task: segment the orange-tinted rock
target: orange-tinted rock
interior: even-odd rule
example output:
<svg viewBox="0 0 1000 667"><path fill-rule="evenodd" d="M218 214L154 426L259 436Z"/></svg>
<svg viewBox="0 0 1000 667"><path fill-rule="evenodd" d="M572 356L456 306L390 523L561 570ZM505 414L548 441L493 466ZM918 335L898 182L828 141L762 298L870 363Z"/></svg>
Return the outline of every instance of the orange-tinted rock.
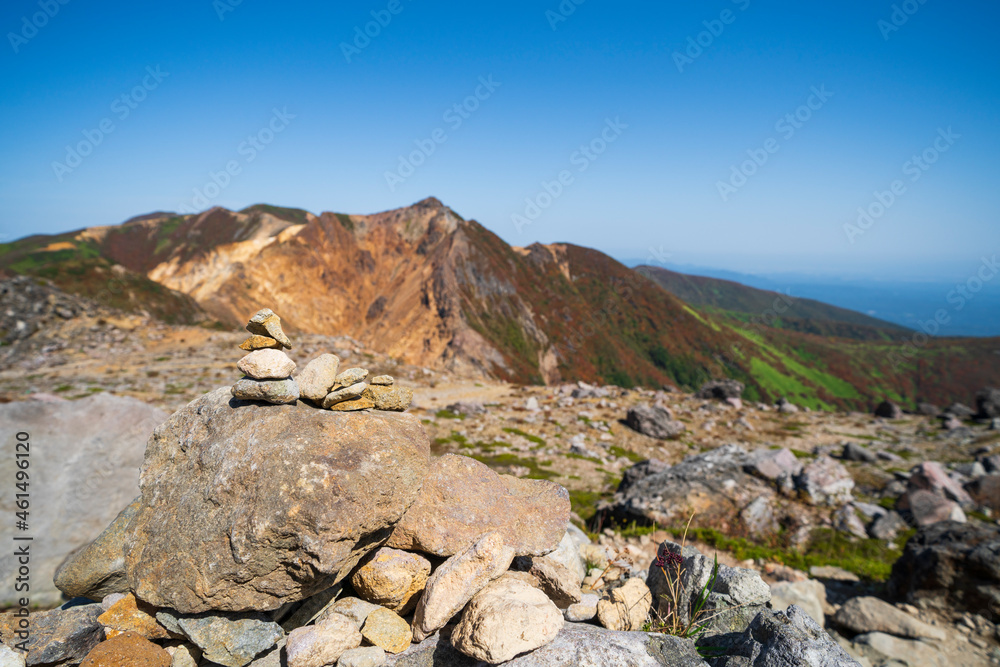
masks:
<svg viewBox="0 0 1000 667"><path fill-rule="evenodd" d="M171 657L166 651L136 633L130 632L125 632L97 645L80 664L83 667L170 667Z"/></svg>
<svg viewBox="0 0 1000 667"><path fill-rule="evenodd" d="M129 593L126 597L113 604L105 613L98 617L98 621L105 627L105 636L110 638L126 632L133 632L149 639L165 639L171 637L166 629L159 625L152 614L156 611L144 603L138 603L133 594Z"/></svg>

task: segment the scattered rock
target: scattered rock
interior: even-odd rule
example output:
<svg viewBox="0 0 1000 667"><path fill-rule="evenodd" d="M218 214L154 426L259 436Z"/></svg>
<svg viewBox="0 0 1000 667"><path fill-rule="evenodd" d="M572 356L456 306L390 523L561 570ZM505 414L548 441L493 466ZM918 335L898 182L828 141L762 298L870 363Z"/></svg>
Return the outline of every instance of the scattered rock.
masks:
<svg viewBox="0 0 1000 667"><path fill-rule="evenodd" d="M328 409L339 403L347 401L353 401L360 398L369 387L365 382L359 382L348 386L339 388L332 391L322 400L322 408Z"/></svg>
<svg viewBox="0 0 1000 667"><path fill-rule="evenodd" d="M372 378L368 383L373 386L391 386L395 383L395 379L389 375L382 375Z"/></svg>
<svg viewBox="0 0 1000 667"><path fill-rule="evenodd" d="M83 597L98 601L113 593L123 593L128 590L125 569L123 548L128 526L139 506L139 498L135 498L93 542L72 552L54 573L54 585L69 598Z"/></svg>
<svg viewBox="0 0 1000 667"><path fill-rule="evenodd" d="M431 571L431 564L427 559L419 555L387 547L383 547L367 557L351 577L351 585L363 599L403 615L409 613L416 605L417 598L423 590Z"/></svg>
<svg viewBox="0 0 1000 667"><path fill-rule="evenodd" d="M917 404L917 413L926 416L934 417L940 414L941 411L937 405L925 402L921 402Z"/></svg>
<svg viewBox="0 0 1000 667"><path fill-rule="evenodd" d="M901 497L898 504L898 508L909 515L913 524L919 528L943 521L966 522L966 517L960 506L956 503L932 492L921 490L910 490Z"/></svg>
<svg viewBox="0 0 1000 667"><path fill-rule="evenodd" d="M249 377L256 380L272 380L289 378L297 365L283 351L275 349L264 349L251 352L237 362L237 368Z"/></svg>
<svg viewBox="0 0 1000 667"><path fill-rule="evenodd" d="M5 645L0 645L0 667L25 667L25 658L23 653L16 651Z"/></svg>
<svg viewBox="0 0 1000 667"><path fill-rule="evenodd" d="M377 545L416 497L428 467L429 442L417 419L409 415L382 412L359 416L318 411L303 404L274 407L230 402L227 389L219 389L197 399L171 416L150 438L141 475L142 500L129 529L126 551L126 570L131 589L147 603L188 613L210 610L266 610L309 597L347 576L360 559Z"/></svg>
<svg viewBox="0 0 1000 667"><path fill-rule="evenodd" d="M370 647L361 647L348 650L342 653L336 664L339 667L380 667L386 663L386 652L382 649L376 646Z"/></svg>
<svg viewBox="0 0 1000 667"><path fill-rule="evenodd" d="M464 550L450 558L433 572L417 605L413 621L413 637L415 641L421 641L441 628L467 604L469 600L489 583L500 576L509 568L514 556L514 549L504 542L504 536L497 531L485 535Z"/></svg>
<svg viewBox="0 0 1000 667"><path fill-rule="evenodd" d="M334 389L348 387L361 383L368 377L369 373L368 369L358 368L351 368L343 371L335 378Z"/></svg>
<svg viewBox="0 0 1000 667"><path fill-rule="evenodd" d="M841 627L858 634L873 632L881 632L905 638L924 638L942 640L946 639L946 633L941 629L927 624L875 597L866 596L852 598L843 604L834 617L834 621Z"/></svg>
<svg viewBox="0 0 1000 667"><path fill-rule="evenodd" d="M595 618L597 614L597 608L600 598L598 595L591 593L581 595L580 601L569 606L564 612L564 617L567 621L574 622L584 622L589 621Z"/></svg>
<svg viewBox="0 0 1000 667"><path fill-rule="evenodd" d="M230 391L231 395L238 399L248 401L263 401L277 405L288 404L296 402L300 395L299 387L295 379L271 380L256 380L244 378L233 385Z"/></svg>
<svg viewBox="0 0 1000 667"><path fill-rule="evenodd" d="M994 525L954 523L945 521L924 527L907 542L902 555L893 566L888 588L894 599L900 599L911 604L919 603L942 609L978 611L993 608L1000 597L1000 527Z"/></svg>
<svg viewBox="0 0 1000 667"><path fill-rule="evenodd" d="M960 419L966 419L971 417L976 413L971 408L961 403L954 403L944 411L944 414L952 415Z"/></svg>
<svg viewBox="0 0 1000 667"><path fill-rule="evenodd" d="M959 483L950 478L940 463L929 461L918 464L911 472L908 482L910 488L929 491L950 499L962 505L972 505L972 499Z"/></svg>
<svg viewBox="0 0 1000 667"><path fill-rule="evenodd" d="M785 477L790 478L802 471L803 465L788 448L784 448L778 449L762 449L751 452L744 467L745 471L765 479L774 481Z"/></svg>
<svg viewBox="0 0 1000 667"><path fill-rule="evenodd" d="M324 614L320 616L320 620L331 614L339 614L351 620L359 631L363 626L368 616L374 611L379 608L379 605L373 604L358 598L348 597L336 601Z"/></svg>
<svg viewBox="0 0 1000 667"><path fill-rule="evenodd" d="M895 420L900 419L903 415L902 409L895 403L885 400L880 403L875 409L874 414L877 417Z"/></svg>
<svg viewBox="0 0 1000 667"><path fill-rule="evenodd" d="M558 608L564 609L573 604L580 601L582 594L580 584L575 574L565 566L547 556L536 557L524 556L515 559L514 566L519 570L527 572L536 578L542 591L553 601Z"/></svg>
<svg viewBox="0 0 1000 667"><path fill-rule="evenodd" d="M305 398L318 403L322 402L326 397L335 383L339 372L340 358L334 354L325 353L309 362L296 378L300 388L301 397Z"/></svg>
<svg viewBox="0 0 1000 667"><path fill-rule="evenodd" d="M890 541L895 540L897 535L908 527L906 523L897 512L888 512L884 514L876 517L868 528L868 533L872 538Z"/></svg>
<svg viewBox="0 0 1000 667"><path fill-rule="evenodd" d="M812 577L819 579L842 582L856 583L860 581L859 577L855 574L842 568L835 566L811 566L809 572Z"/></svg>
<svg viewBox="0 0 1000 667"><path fill-rule="evenodd" d="M171 656L164 650L141 635L131 632L125 632L99 644L80 662L80 667L171 667Z"/></svg>
<svg viewBox="0 0 1000 667"><path fill-rule="evenodd" d="M591 545L590 538L572 523L567 526L567 530L555 551L549 553L546 557L568 568L576 578L576 582L580 584L586 575L586 562L581 553L582 547Z"/></svg>
<svg viewBox="0 0 1000 667"><path fill-rule="evenodd" d="M286 646L288 667L321 667L334 664L348 650L358 648L362 642L362 635L351 620L339 614L330 614L313 625L298 628L289 633Z"/></svg>
<svg viewBox="0 0 1000 667"><path fill-rule="evenodd" d="M915 667L944 667L953 663L928 642L903 639L879 632L874 632L854 637L854 646L862 648L862 652L868 654L875 664L891 666L904 665Z"/></svg>
<svg viewBox="0 0 1000 667"><path fill-rule="evenodd" d="M157 610L142 603L138 603L133 594L129 593L120 600L112 604L110 608L98 617L98 621L104 626L106 637L110 638L123 633L130 632L148 639L166 639L170 637L166 629L159 625L154 616Z"/></svg>
<svg viewBox="0 0 1000 667"><path fill-rule="evenodd" d="M420 551L439 556L450 556L467 548L486 531L500 531L504 543L512 547L517 555L543 555L555 549L564 535L569 519L570 506L568 492L561 486L550 481L521 479L508 475L499 475L487 466L469 457L449 454L434 460L417 499L396 526L386 545L400 549Z"/></svg>
<svg viewBox="0 0 1000 667"><path fill-rule="evenodd" d="M842 464L827 456L820 456L814 461L805 466L799 474L794 477L795 485L804 499L812 505L819 505L838 506L851 501L854 484L853 478Z"/></svg>
<svg viewBox="0 0 1000 667"><path fill-rule="evenodd" d="M790 402L784 397L781 397L777 403L778 411L784 414L794 414L799 412L799 407L796 405Z"/></svg>
<svg viewBox="0 0 1000 667"><path fill-rule="evenodd" d="M868 532L864 524L858 515L853 505L849 504L842 507L834 513L833 520L834 527L838 530L854 536L863 539L868 537Z"/></svg>
<svg viewBox="0 0 1000 667"><path fill-rule="evenodd" d="M169 630L184 636L202 650L205 659L228 667L242 667L248 664L258 655L272 647L285 635L280 626L264 614L251 612L242 614L213 612L187 616L165 611L158 611L155 619Z"/></svg>
<svg viewBox="0 0 1000 667"><path fill-rule="evenodd" d="M27 639L28 657L27 664L43 666L52 665L74 665L80 663L103 638L103 629L97 619L102 611L100 604L91 604L62 609L30 613L29 631L18 626L19 619L11 614L0 615L0 639L9 647ZM29 636L17 636L18 631Z"/></svg>
<svg viewBox="0 0 1000 667"><path fill-rule="evenodd" d="M362 397L355 399L343 401L331 405L329 409L335 412L351 412L365 410L370 410L375 408L375 402L363 395Z"/></svg>
<svg viewBox="0 0 1000 667"><path fill-rule="evenodd" d="M402 412L409 408L413 398L413 392L410 388L394 386L373 385L368 387L363 396L374 403L375 409L381 410Z"/></svg>
<svg viewBox="0 0 1000 667"><path fill-rule="evenodd" d="M977 392L975 399L977 408L975 416L980 419L994 419L1000 417L1000 389L992 387L987 387Z"/></svg>
<svg viewBox="0 0 1000 667"><path fill-rule="evenodd" d="M874 463L877 459L876 455L857 444L852 442L848 442L844 444L841 456L842 459L852 461L868 463Z"/></svg>
<svg viewBox="0 0 1000 667"><path fill-rule="evenodd" d="M704 399L711 399L724 400L728 398L740 398L744 390L744 385L736 380L730 379L707 381L697 393L696 397Z"/></svg>
<svg viewBox="0 0 1000 667"><path fill-rule="evenodd" d="M824 609L826 602L826 588L821 582L810 579L802 581L792 582L780 582L770 587L771 602L772 608L776 611L785 611L790 605L796 605L812 618L821 627L825 627L825 618Z"/></svg>
<svg viewBox="0 0 1000 667"><path fill-rule="evenodd" d="M257 312L249 321L246 328L251 334L255 334L261 336L267 336L277 341L286 348L291 349L292 346L290 341L282 330L280 318L272 311L268 308L264 308Z"/></svg>
<svg viewBox="0 0 1000 667"><path fill-rule="evenodd" d="M658 439L668 439L677 437L687 430L683 422L675 421L667 408L656 406L642 405L629 410L626 419L626 425L637 432Z"/></svg>
<svg viewBox="0 0 1000 667"><path fill-rule="evenodd" d="M406 650L413 639L411 629L407 622L394 612L384 608L379 608L369 614L361 631L363 638L373 645L378 647L389 653L400 653Z"/></svg>
<svg viewBox="0 0 1000 667"><path fill-rule="evenodd" d="M451 637L452 644L460 651L468 656L494 664L510 660L519 654L536 649L552 641L563 627L564 620L559 610L542 592L516 579L502 577L475 595L466 607Z"/></svg>
<svg viewBox="0 0 1000 667"><path fill-rule="evenodd" d="M994 511L1000 511L1000 475L996 474L978 476L965 487L968 492L977 506L989 508Z"/></svg>
<svg viewBox="0 0 1000 667"><path fill-rule="evenodd" d="M446 406L445 411L455 415L468 417L486 413L487 411L483 404L476 402L456 402Z"/></svg>
<svg viewBox="0 0 1000 667"><path fill-rule="evenodd" d="M622 586L614 588L597 603L597 617L601 624L610 630L623 631L634 631L641 630L648 619L653 600L650 588L638 578L630 578Z"/></svg>
<svg viewBox="0 0 1000 667"><path fill-rule="evenodd" d="M793 604L783 612L762 611L755 617L746 630L738 635L723 635L708 639L703 643L708 646L718 646L732 665L751 664L757 667L859 667L857 663L806 613ZM735 662L736 657L747 659L744 663Z"/></svg>

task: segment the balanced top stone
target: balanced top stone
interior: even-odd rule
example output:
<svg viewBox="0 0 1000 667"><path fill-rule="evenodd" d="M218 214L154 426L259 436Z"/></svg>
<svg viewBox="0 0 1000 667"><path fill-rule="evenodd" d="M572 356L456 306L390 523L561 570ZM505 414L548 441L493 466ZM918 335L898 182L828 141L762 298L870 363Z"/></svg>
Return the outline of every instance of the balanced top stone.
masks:
<svg viewBox="0 0 1000 667"><path fill-rule="evenodd" d="M276 340L268 336L256 335L252 335L239 345L239 348L248 351L253 351L263 349L281 349L282 345Z"/></svg>
<svg viewBox="0 0 1000 667"><path fill-rule="evenodd" d="M262 336L268 336L274 339L286 348L291 349L292 347L291 342L282 331L280 318L271 309L265 308L258 311L249 321L246 328L250 333Z"/></svg>

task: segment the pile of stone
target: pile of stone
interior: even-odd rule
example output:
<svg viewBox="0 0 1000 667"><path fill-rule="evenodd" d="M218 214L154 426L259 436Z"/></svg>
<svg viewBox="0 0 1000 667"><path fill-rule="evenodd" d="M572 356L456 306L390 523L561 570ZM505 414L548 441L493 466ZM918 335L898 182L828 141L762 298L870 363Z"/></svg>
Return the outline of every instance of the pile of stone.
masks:
<svg viewBox="0 0 1000 667"><path fill-rule="evenodd" d="M334 354L323 354L311 361L296 379L291 376L297 365L283 350L292 348L291 342L282 330L280 317L271 310L266 308L257 312L249 321L246 328L252 335L238 347L249 353L237 362L238 369L245 374L231 389L231 395L242 400L262 401L279 405L293 403L302 398L322 408L340 412L346 412L372 409L403 412L412 403L412 389L396 386L394 378L388 375L375 376L367 382L369 370L361 368L340 369L340 358Z"/></svg>
<svg viewBox="0 0 1000 667"><path fill-rule="evenodd" d="M194 400L155 429L147 445L140 480L140 494L93 543L72 555L56 574L56 585L74 601L63 608L31 615L27 665L111 665L301 667L438 664L578 665L582 664L705 665L693 641L643 631L663 610L668 587L660 568L643 569L595 546L571 524L568 491L553 482L502 475L472 458L453 454L431 459L428 439L415 415L390 412L332 414L301 401L288 404L234 401L225 387ZM719 635L735 655L770 655L771 664L804 665L821 663L779 658L796 646L801 655L823 655L826 665L853 665L821 629L791 607L784 615L768 609L768 588L753 571L722 567L706 607L714 611L710 635ZM691 600L711 568L708 557L666 542L659 550L684 566L684 599ZM21 641L17 615L0 616L0 640L12 649ZM14 652L0 653L0 664L24 664ZM356 375L341 382L349 387L365 380Z"/></svg>

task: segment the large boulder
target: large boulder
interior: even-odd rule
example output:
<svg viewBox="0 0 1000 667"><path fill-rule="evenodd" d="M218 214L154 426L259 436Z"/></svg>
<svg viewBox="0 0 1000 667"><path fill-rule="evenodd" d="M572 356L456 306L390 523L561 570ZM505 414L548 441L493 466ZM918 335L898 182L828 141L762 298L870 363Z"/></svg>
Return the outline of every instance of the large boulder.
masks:
<svg viewBox="0 0 1000 667"><path fill-rule="evenodd" d="M841 506L849 502L853 499L854 480L844 466L828 456L820 456L814 461L805 466L793 479L801 497L807 502L813 505Z"/></svg>
<svg viewBox="0 0 1000 667"><path fill-rule="evenodd" d="M994 525L960 523L944 521L923 528L906 543L903 554L893 566L889 589L894 598L915 604L920 601L935 607L948 610L967 610L977 613L984 609L995 609L1000 603L1000 526Z"/></svg>
<svg viewBox="0 0 1000 667"><path fill-rule="evenodd" d="M958 503L929 491L921 490L909 490L900 497L897 506L900 511L910 518L911 523L917 527L922 527L943 521L963 523L967 520L965 514Z"/></svg>
<svg viewBox="0 0 1000 667"><path fill-rule="evenodd" d="M155 430L147 447L140 480L141 498L126 541L126 572L131 589L147 603L183 612L271 610L320 592L350 574L361 558L382 543L415 499L429 464L429 443L416 417L395 413L334 413L299 404L275 406L234 400L225 387L196 399Z"/></svg>
<svg viewBox="0 0 1000 667"><path fill-rule="evenodd" d="M872 632L881 632L905 638L946 640L947 636L943 629L925 623L903 611L875 597L869 596L859 596L846 601L836 613L834 619L837 624L855 634L862 634Z"/></svg>
<svg viewBox="0 0 1000 667"><path fill-rule="evenodd" d="M448 454L434 461L416 501L395 527L386 546L413 551L420 551L442 557L451 556L468 548L485 532L496 531L502 535L504 543L514 549L516 555L543 555L556 549L564 535L569 522L570 504L568 493L562 486L545 480L522 479L509 475L500 475L484 464L465 456Z"/></svg>
<svg viewBox="0 0 1000 667"><path fill-rule="evenodd" d="M889 419L900 419L903 415L902 409L896 404L888 400L884 400L874 409L874 416Z"/></svg>
<svg viewBox="0 0 1000 667"><path fill-rule="evenodd" d="M697 398L724 400L731 398L740 398L744 390L744 385L736 380L730 379L708 381L703 385L696 394Z"/></svg>
<svg viewBox="0 0 1000 667"><path fill-rule="evenodd" d="M1000 389L992 387L987 387L977 392L975 397L977 409L976 417L982 419L990 419L1000 417Z"/></svg>
<svg viewBox="0 0 1000 667"><path fill-rule="evenodd" d="M4 444L0 452L0 475L12 485L0 498L0 509L5 517L0 533L3 544L10 544L15 532L36 537L31 548L31 603L44 607L59 605L63 595L52 583L56 570L70 552L92 542L139 493L139 472L146 440L155 427L168 417L165 412L136 400L101 393L80 400L48 402L37 401L15 402L0 405L0 423L7 425ZM15 531L14 518L17 431L28 434L30 511L27 532ZM18 565L13 549L5 549L0 557L0 580L13 581ZM15 606L19 595L11 584L0 589L0 607Z"/></svg>
<svg viewBox="0 0 1000 667"><path fill-rule="evenodd" d="M929 461L916 465L911 472L908 482L909 488L929 491L954 501L964 506L972 505L972 499L959 483L951 478L940 463Z"/></svg>
<svg viewBox="0 0 1000 667"><path fill-rule="evenodd" d="M625 422L633 431L658 439L668 439L677 437L686 431L686 427L683 422L674 420L672 415L667 408L658 406L642 405L628 410Z"/></svg>

